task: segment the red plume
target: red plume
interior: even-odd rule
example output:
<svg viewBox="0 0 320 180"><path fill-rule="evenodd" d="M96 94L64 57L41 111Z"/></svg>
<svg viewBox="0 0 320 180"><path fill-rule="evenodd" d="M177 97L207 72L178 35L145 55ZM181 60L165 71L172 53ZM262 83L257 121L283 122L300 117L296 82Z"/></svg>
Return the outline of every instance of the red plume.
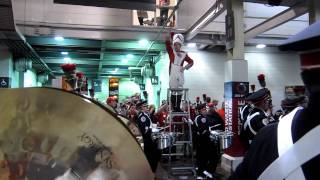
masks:
<svg viewBox="0 0 320 180"><path fill-rule="evenodd" d="M265 75L263 74L259 74L258 76L258 80L261 81L265 81Z"/></svg>
<svg viewBox="0 0 320 180"><path fill-rule="evenodd" d="M265 75L263 74L259 74L257 78L258 78L259 83L263 89L264 88L266 87Z"/></svg>

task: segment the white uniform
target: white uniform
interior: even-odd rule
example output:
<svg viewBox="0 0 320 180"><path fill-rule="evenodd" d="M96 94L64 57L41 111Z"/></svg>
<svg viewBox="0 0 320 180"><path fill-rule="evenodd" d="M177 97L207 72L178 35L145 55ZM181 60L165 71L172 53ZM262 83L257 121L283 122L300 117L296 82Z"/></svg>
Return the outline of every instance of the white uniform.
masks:
<svg viewBox="0 0 320 180"><path fill-rule="evenodd" d="M184 82L184 73L182 70L183 66L183 62L186 56L186 53L184 52L178 52L173 51L174 55L174 61L171 65L170 69L169 86L171 88L183 88Z"/></svg>

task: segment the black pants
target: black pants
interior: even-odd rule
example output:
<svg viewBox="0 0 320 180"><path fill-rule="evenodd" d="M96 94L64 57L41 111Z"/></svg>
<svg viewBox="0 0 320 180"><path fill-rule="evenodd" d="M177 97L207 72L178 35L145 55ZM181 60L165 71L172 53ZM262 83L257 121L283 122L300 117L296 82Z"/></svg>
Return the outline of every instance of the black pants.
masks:
<svg viewBox="0 0 320 180"><path fill-rule="evenodd" d="M159 161L161 157L161 153L160 150L158 150L156 142L155 142L150 138L152 137L143 137L144 141L144 152L148 161L153 172L156 172L157 166Z"/></svg>
<svg viewBox="0 0 320 180"><path fill-rule="evenodd" d="M171 103L173 111L177 112L181 111L180 104L181 106L182 95L171 95Z"/></svg>
<svg viewBox="0 0 320 180"><path fill-rule="evenodd" d="M220 154L219 154L217 145L213 142L212 142L208 136L198 136L197 140L196 155L196 161L198 168L198 174L202 174L203 171L207 171L212 174L214 174L215 171L218 163Z"/></svg>
<svg viewBox="0 0 320 180"><path fill-rule="evenodd" d="M144 24L143 19L144 21L144 17L138 17L139 23L141 26Z"/></svg>
<svg viewBox="0 0 320 180"><path fill-rule="evenodd" d="M168 17L168 13L169 9L165 8L164 8L160 10L160 26L163 26L164 22L166 21Z"/></svg>

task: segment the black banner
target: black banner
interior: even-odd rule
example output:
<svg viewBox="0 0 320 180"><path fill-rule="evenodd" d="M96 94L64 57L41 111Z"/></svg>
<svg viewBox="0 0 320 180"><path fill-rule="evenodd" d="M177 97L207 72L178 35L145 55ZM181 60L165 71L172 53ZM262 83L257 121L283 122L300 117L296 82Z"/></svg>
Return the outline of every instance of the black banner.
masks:
<svg viewBox="0 0 320 180"><path fill-rule="evenodd" d="M109 0L54 0L54 3L62 4L77 5L90 6L101 7L116 8L121 9L140 10L154 11L156 7L156 0Z"/></svg>

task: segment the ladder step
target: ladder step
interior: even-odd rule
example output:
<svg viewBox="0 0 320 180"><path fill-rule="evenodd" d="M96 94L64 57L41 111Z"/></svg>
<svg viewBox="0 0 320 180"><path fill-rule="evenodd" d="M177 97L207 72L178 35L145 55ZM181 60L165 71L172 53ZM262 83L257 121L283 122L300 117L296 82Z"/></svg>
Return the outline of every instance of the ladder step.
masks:
<svg viewBox="0 0 320 180"><path fill-rule="evenodd" d="M170 168L173 170L194 170L195 169L191 164L190 166L187 166L175 167Z"/></svg>
<svg viewBox="0 0 320 180"><path fill-rule="evenodd" d="M171 124L187 124L184 122L171 122ZM169 123L168 122L168 124L169 124Z"/></svg>
<svg viewBox="0 0 320 180"><path fill-rule="evenodd" d="M193 142L190 141L176 141L175 144L189 144Z"/></svg>
<svg viewBox="0 0 320 180"><path fill-rule="evenodd" d="M162 154L162 156L184 156L184 154L182 153L173 153L169 154Z"/></svg>
<svg viewBox="0 0 320 180"><path fill-rule="evenodd" d="M170 88L167 90L176 91L188 91L190 89L186 88Z"/></svg>
<svg viewBox="0 0 320 180"><path fill-rule="evenodd" d="M187 112L171 112L171 116L173 117L178 116L189 116L189 113Z"/></svg>

